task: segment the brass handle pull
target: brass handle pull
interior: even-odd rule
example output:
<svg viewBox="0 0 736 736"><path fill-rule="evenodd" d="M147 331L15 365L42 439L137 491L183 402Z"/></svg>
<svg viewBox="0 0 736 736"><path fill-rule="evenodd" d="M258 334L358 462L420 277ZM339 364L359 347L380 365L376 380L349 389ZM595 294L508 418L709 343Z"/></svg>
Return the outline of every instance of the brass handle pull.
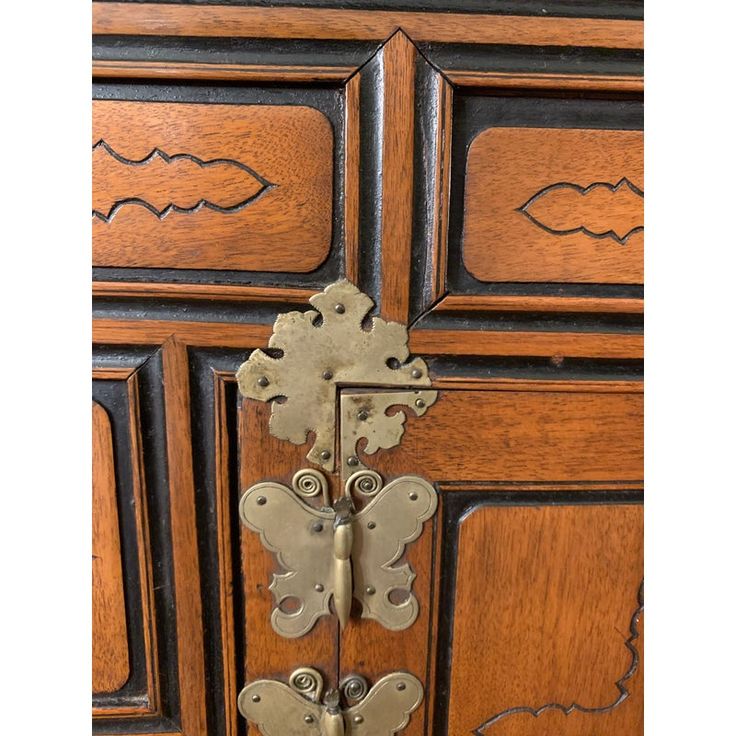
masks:
<svg viewBox="0 0 736 736"><path fill-rule="evenodd" d="M284 572L274 573L270 588L277 600L271 619L273 628L282 636L293 638L307 634L319 617L330 614L329 602L332 598L342 628L348 624L353 597L362 604L362 618L372 618L388 629L401 630L411 626L418 614L420 606L410 590L415 575L408 564L395 565L406 545L419 537L424 523L437 511L437 493L429 483L415 476L403 476L382 487L381 477L373 471L360 471L349 478L344 494L334 505L317 509L299 498L315 496L328 485L324 476L317 470L301 470L293 477L293 489L278 483L268 482L256 484L247 490L240 501L240 517L245 526L259 533L263 545L275 554ZM367 497L361 511L354 511L352 496L353 489ZM408 594L400 604L389 601L389 593L397 588ZM285 612L280 606L288 598L299 600L296 612Z"/></svg>
<svg viewBox="0 0 736 736"><path fill-rule="evenodd" d="M365 736L391 736L401 731L408 725L411 715L423 700L423 687L419 680L409 673L397 672L382 677L370 689L362 677L353 676L345 681L340 691L331 688L322 699L323 680L319 672L309 667L301 667L291 674L288 685L275 680L259 680L245 686L238 697L238 707L242 715L266 734L290 734L294 736L343 736L347 733ZM356 682L361 686L354 688Z"/></svg>

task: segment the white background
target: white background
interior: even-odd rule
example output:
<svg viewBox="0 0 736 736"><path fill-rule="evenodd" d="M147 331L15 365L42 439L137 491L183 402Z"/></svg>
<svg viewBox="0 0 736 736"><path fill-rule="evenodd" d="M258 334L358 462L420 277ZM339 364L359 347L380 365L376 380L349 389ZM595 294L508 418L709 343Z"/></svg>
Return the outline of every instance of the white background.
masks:
<svg viewBox="0 0 736 736"><path fill-rule="evenodd" d="M730 3L646 0L646 500L646 735L722 735L735 732L733 711L736 610L734 603L736 452L734 426L734 326L736 219L734 132L734 54L736 18ZM0 252L2 319L0 346L2 436L0 506L2 717L3 734L84 734L90 730L90 319L90 11L86 2L50 2L16 2L3 6L2 70Z"/></svg>

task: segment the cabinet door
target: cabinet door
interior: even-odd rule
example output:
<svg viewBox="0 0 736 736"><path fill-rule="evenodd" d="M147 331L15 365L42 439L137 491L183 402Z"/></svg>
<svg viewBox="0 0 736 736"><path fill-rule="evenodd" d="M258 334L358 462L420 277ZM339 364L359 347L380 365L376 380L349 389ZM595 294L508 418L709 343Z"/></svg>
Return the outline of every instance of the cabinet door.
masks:
<svg viewBox="0 0 736 736"><path fill-rule="evenodd" d="M421 681L426 697L402 734L613 736L642 732L642 642L643 104L641 7L621 3L467 2L319 2L303 7L277 0L255 3L94 2L93 174L94 442L93 716L96 734L239 736L259 733L238 714L237 696L247 682L264 678L286 682L296 667L314 667L332 688L354 673L374 682L392 671L410 672ZM238 517L238 501L249 486L266 480L289 485L312 446L280 440L270 431L271 406L239 395L235 371L257 349L266 350L278 315L309 309L309 298L345 278L375 304L369 315L406 326L410 353L425 358L437 399L422 416L409 415L398 445L358 459L388 482L403 475L420 475L438 491L438 510L401 558L412 566L419 616L409 628L393 632L355 612L341 633L334 615L323 616L304 637L284 639L270 625L274 601L269 585L280 564ZM383 389L367 382L338 385L336 398ZM347 480L338 468L327 477L334 498Z"/></svg>
<svg viewBox="0 0 736 736"><path fill-rule="evenodd" d="M405 555L418 574L414 589L420 601L420 617L408 632L387 632L374 622L359 620L342 634L340 653L341 673L363 670L374 676L403 666L424 677L428 696L424 712L415 716L406 733L556 734L618 734L639 732L642 727L642 402L641 387L620 382L507 382L489 378L462 389L438 378L439 398L423 418L410 417L400 446L385 452L371 464L388 479L414 473L431 480L439 491L440 507L434 523Z"/></svg>

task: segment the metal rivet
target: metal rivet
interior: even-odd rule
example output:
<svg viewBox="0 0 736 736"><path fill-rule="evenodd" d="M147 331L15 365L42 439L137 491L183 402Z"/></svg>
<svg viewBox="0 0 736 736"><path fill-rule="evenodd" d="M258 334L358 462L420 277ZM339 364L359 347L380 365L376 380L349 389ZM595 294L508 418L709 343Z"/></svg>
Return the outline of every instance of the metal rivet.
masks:
<svg viewBox="0 0 736 736"><path fill-rule="evenodd" d="M329 450L323 450L320 454L320 458L325 461L330 459L331 458L331 454Z"/></svg>
<svg viewBox="0 0 736 736"><path fill-rule="evenodd" d="M418 496L416 492L412 492L409 494L409 498L413 501L414 501L418 499Z"/></svg>
<svg viewBox="0 0 736 736"><path fill-rule="evenodd" d="M319 533L323 531L324 527L322 523L320 522L315 522L312 527L312 530L317 533Z"/></svg>
<svg viewBox="0 0 736 736"><path fill-rule="evenodd" d="M366 593L369 595L374 595L376 591L374 587L372 586L367 586L366 589Z"/></svg>
<svg viewBox="0 0 736 736"><path fill-rule="evenodd" d="M263 376L257 380L258 385L262 387L265 387L269 385L269 380L267 377Z"/></svg>
<svg viewBox="0 0 736 736"><path fill-rule="evenodd" d="M369 521L367 525L368 529L375 529L376 525L377 524L373 521Z"/></svg>
<svg viewBox="0 0 736 736"><path fill-rule="evenodd" d="M314 722L314 717L308 714L304 716L304 722L308 724L310 724Z"/></svg>
<svg viewBox="0 0 736 736"><path fill-rule="evenodd" d="M336 313L341 314L345 313L345 307L343 304L339 303L335 305L334 309Z"/></svg>
<svg viewBox="0 0 736 736"><path fill-rule="evenodd" d="M359 460L357 456L352 455L347 458L347 464L350 466L357 466L359 462Z"/></svg>
<svg viewBox="0 0 736 736"><path fill-rule="evenodd" d="M267 501L266 497L262 496L258 496L256 501L258 505L265 505Z"/></svg>
<svg viewBox="0 0 736 736"><path fill-rule="evenodd" d="M401 682L397 684L397 690L402 691L406 689L406 684L402 682Z"/></svg>
<svg viewBox="0 0 736 736"><path fill-rule="evenodd" d="M355 715L353 719L354 723L359 724L363 722L364 720L363 716L359 715Z"/></svg>
<svg viewBox="0 0 736 736"><path fill-rule="evenodd" d="M425 406L426 405L424 400L420 398L415 401L415 405L419 408L424 408Z"/></svg>
<svg viewBox="0 0 736 736"><path fill-rule="evenodd" d="M326 370L322 373L322 378L325 380L331 380L333 377L333 373L330 369Z"/></svg>
<svg viewBox="0 0 736 736"><path fill-rule="evenodd" d="M252 696L252 702L257 703L261 701L261 697L257 694Z"/></svg>
<svg viewBox="0 0 736 736"><path fill-rule="evenodd" d="M357 417L360 421L365 421L367 420L369 416L369 412L363 409L358 412Z"/></svg>
<svg viewBox="0 0 736 736"><path fill-rule="evenodd" d="M323 592L324 591L324 587L322 584L318 583L314 585L314 587L315 591L319 592Z"/></svg>
<svg viewBox="0 0 736 736"><path fill-rule="evenodd" d="M421 370L417 368L414 368L411 372L411 376L416 379L420 378L423 374Z"/></svg>

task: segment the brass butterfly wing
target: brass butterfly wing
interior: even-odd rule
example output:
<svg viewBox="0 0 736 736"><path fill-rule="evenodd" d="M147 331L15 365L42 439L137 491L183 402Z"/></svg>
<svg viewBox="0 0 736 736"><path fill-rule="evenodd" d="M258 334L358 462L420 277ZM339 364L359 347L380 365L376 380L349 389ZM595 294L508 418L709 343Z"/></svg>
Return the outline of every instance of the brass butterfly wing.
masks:
<svg viewBox="0 0 736 736"><path fill-rule="evenodd" d="M418 602L410 591L415 575L407 563L392 567L393 563L401 557L407 544L417 539L421 533L424 522L431 518L437 507L437 493L431 485L419 477L404 476L386 485L354 519L353 565L354 595L362 604L364 618L375 619L388 629L401 630L411 626L419 612ZM389 601L389 593L395 589L405 590L410 593L399 605Z"/></svg>
<svg viewBox="0 0 736 736"><path fill-rule="evenodd" d="M302 697L283 683L271 680L260 680L246 686L238 696L238 709L250 724L256 725L263 736L321 736L320 719L323 707Z"/></svg>
<svg viewBox="0 0 736 736"><path fill-rule="evenodd" d="M406 727L409 722L411 713L421 704L423 697L423 687L417 678L407 673L398 672L383 677L372 687L365 699L345 711L346 735L351 736L392 736Z"/></svg>
<svg viewBox="0 0 736 736"><path fill-rule="evenodd" d="M254 485L245 492L240 502L240 516L244 525L260 534L262 545L276 554L279 563L286 572L274 574L270 588L275 596L276 604L271 617L273 627L282 636L293 638L306 634L320 616L329 614L329 599L332 593L332 530L333 512L316 510L302 501L286 486L271 481ZM288 598L297 599L299 603L294 612L285 612L278 607Z"/></svg>

